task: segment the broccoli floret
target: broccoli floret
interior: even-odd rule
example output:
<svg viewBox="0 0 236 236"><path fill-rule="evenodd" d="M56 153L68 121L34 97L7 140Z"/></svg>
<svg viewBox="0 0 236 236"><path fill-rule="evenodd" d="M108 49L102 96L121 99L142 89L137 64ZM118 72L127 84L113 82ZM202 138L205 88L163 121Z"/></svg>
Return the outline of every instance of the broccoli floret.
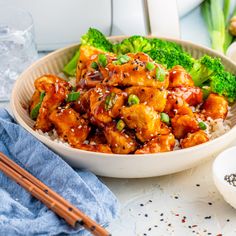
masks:
<svg viewBox="0 0 236 236"><path fill-rule="evenodd" d="M113 51L118 54L134 53L141 52L147 53L151 58L159 63L166 65L167 68L171 68L176 65L181 65L187 69L189 69L192 67L193 61L192 57L188 54L184 52L181 46L175 43L155 38L150 39L140 36L133 36L128 38L117 44L113 45Z"/></svg>
<svg viewBox="0 0 236 236"><path fill-rule="evenodd" d="M210 89L210 91L218 94L227 97L230 102L234 101L236 98L236 77L232 74L228 72L226 72L224 67L219 58L213 58L207 55L204 55L204 56L197 60L196 59L192 68L189 72L196 86L203 87L207 85Z"/></svg>
<svg viewBox="0 0 236 236"><path fill-rule="evenodd" d="M226 96L229 102L233 102L236 98L236 78L233 74L229 73L230 72L223 71L212 76L211 79L210 83L211 91L220 95Z"/></svg>
<svg viewBox="0 0 236 236"><path fill-rule="evenodd" d="M192 68L189 72L191 75L194 82L196 86L202 86L205 82L209 80L209 78L219 72L224 71L224 67L221 62L219 58L213 58L207 55L202 56L199 60L195 60L195 61Z"/></svg>
<svg viewBox="0 0 236 236"><path fill-rule="evenodd" d="M151 46L150 41L146 38L141 36L135 35L125 39L119 43L113 45L113 51L117 54L135 53L140 52L147 52L151 50Z"/></svg>
<svg viewBox="0 0 236 236"><path fill-rule="evenodd" d="M169 50L164 48L165 49L158 49L152 50L148 53L152 59L159 63L164 65L169 69L176 65L180 65L184 67L187 71L188 70L193 67L193 61L192 57L188 54L183 52L177 51L173 49Z"/></svg>
<svg viewBox="0 0 236 236"><path fill-rule="evenodd" d="M151 44L152 49L158 49L175 50L181 52L183 52L183 50L181 46L180 45L173 42L171 42L164 40L156 38L151 38L153 39L149 39L149 40Z"/></svg>
<svg viewBox="0 0 236 236"><path fill-rule="evenodd" d="M89 45L100 49L104 51L112 52L112 43L108 40L106 38L101 32L96 29L92 28L89 28L88 32L84 35L81 38L81 44L84 45Z"/></svg>

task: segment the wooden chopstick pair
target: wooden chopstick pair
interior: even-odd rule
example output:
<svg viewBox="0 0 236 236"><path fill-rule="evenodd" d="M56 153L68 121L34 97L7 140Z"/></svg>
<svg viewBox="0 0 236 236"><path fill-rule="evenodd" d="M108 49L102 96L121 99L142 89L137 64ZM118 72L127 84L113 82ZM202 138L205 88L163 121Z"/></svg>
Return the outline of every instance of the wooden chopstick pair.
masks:
<svg viewBox="0 0 236 236"><path fill-rule="evenodd" d="M74 206L36 178L2 153L0 151L0 169L1 171L28 191L36 198L46 205L50 209L62 218L69 224L73 227L77 227L81 225L88 230L93 234L97 236L110 236L111 234L101 226L94 221Z"/></svg>

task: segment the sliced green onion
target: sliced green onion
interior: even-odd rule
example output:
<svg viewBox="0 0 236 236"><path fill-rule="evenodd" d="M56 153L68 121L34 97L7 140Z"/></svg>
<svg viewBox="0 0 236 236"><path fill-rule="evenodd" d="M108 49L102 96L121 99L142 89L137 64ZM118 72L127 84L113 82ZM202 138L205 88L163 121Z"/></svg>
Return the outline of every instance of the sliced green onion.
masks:
<svg viewBox="0 0 236 236"><path fill-rule="evenodd" d="M36 120L38 116L39 112L40 109L42 104L43 98L44 98L46 93L45 92L44 90L42 93L41 91L39 103L38 102L32 110L31 109L30 115L31 119Z"/></svg>
<svg viewBox="0 0 236 236"><path fill-rule="evenodd" d="M42 91L40 95L40 101L42 104L43 98L44 98L46 93L44 92L46 91Z"/></svg>
<svg viewBox="0 0 236 236"><path fill-rule="evenodd" d="M98 63L103 67L105 67L106 66L108 62L107 63L107 58L105 54L99 54L98 57Z"/></svg>
<svg viewBox="0 0 236 236"><path fill-rule="evenodd" d="M134 94L130 94L128 98L128 104L131 106L137 104L139 104L140 100L139 100L138 96L137 96Z"/></svg>
<svg viewBox="0 0 236 236"><path fill-rule="evenodd" d="M96 71L98 68L98 64L96 62L92 62L91 64L91 68L95 69Z"/></svg>
<svg viewBox="0 0 236 236"><path fill-rule="evenodd" d="M67 97L66 101L68 102L72 102L78 100L80 96L80 92L72 92L68 94Z"/></svg>
<svg viewBox="0 0 236 236"><path fill-rule="evenodd" d="M117 99L116 93L113 92L108 95L107 96L105 100L105 110L110 110L113 106L115 103Z"/></svg>
<svg viewBox="0 0 236 236"><path fill-rule="evenodd" d="M206 100L210 94L211 92L210 88L208 87L203 87L201 88L203 95L203 99Z"/></svg>
<svg viewBox="0 0 236 236"><path fill-rule="evenodd" d="M146 69L150 71L152 71L155 67L154 63L150 62L147 62L146 65Z"/></svg>
<svg viewBox="0 0 236 236"><path fill-rule="evenodd" d="M202 130L206 130L207 128L206 124L203 122L199 122L199 124L198 124L200 129Z"/></svg>
<svg viewBox="0 0 236 236"><path fill-rule="evenodd" d="M125 125L124 121L120 119L117 123L116 128L118 131L122 131L124 129Z"/></svg>
<svg viewBox="0 0 236 236"><path fill-rule="evenodd" d="M170 120L169 115L163 112L160 114L160 117L161 121L169 125L170 124Z"/></svg>
<svg viewBox="0 0 236 236"><path fill-rule="evenodd" d="M123 64L127 63L130 59L130 57L126 55L122 55L118 57L118 61L122 64Z"/></svg>
<svg viewBox="0 0 236 236"><path fill-rule="evenodd" d="M156 79L161 82L163 82L164 81L166 76L166 72L163 68L159 66L159 67L156 68Z"/></svg>
<svg viewBox="0 0 236 236"><path fill-rule="evenodd" d="M122 55L118 56L117 60L113 62L113 64L120 65L127 63L130 59L131 58L127 55Z"/></svg>

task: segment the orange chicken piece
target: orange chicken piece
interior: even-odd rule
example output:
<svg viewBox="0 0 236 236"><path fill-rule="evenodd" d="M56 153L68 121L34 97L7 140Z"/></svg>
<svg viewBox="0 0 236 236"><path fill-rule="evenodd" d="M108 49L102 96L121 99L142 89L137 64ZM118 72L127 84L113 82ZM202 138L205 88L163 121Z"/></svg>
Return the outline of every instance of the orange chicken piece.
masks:
<svg viewBox="0 0 236 236"><path fill-rule="evenodd" d="M36 90L40 92L40 93L44 91L46 94L44 98L41 106L39 112L35 125L35 129L40 129L44 132L50 131L52 129L52 125L49 119L49 115L65 100L68 93L69 93L69 89L70 87L69 83L62 79L56 76L50 75L45 75L35 80L35 86ZM35 96L37 95L36 101L38 101L38 93L37 91ZM31 104L35 104L34 100L33 102L32 100ZM32 99L35 99L34 95Z"/></svg>
<svg viewBox="0 0 236 236"><path fill-rule="evenodd" d="M158 112L162 112L164 110L166 103L168 91L166 90L160 90L153 87L131 86L133 87L126 88L125 91L128 95L133 94L134 94L139 97L140 103L143 103L149 106L154 108L154 110Z"/></svg>
<svg viewBox="0 0 236 236"><path fill-rule="evenodd" d="M209 139L207 135L204 131L200 130L198 131L193 133L189 133L186 138L185 137L182 141L181 139L181 144L180 142L182 148L186 148L198 145L206 142L210 140Z"/></svg>
<svg viewBox="0 0 236 236"><path fill-rule="evenodd" d="M173 88L183 86L190 87L194 86L194 83L191 77L187 72L182 66L176 65L178 66L174 66L169 72L169 88Z"/></svg>
<svg viewBox="0 0 236 236"><path fill-rule="evenodd" d="M107 142L111 148L112 152L114 153L121 154L125 154L132 153L136 150L137 146L137 144L134 138L130 136L123 131L121 131L121 132L116 129L115 125L111 124L106 126L105 127L104 133L107 140Z"/></svg>
<svg viewBox="0 0 236 236"><path fill-rule="evenodd" d="M96 48L86 45L82 45L80 48L80 54L77 66L76 77L77 84L82 88L86 88L84 87L91 88L96 86L96 85L101 83L103 79L103 75L101 74L100 69L99 69L93 68L92 63L97 63L98 68L100 67L100 66L98 62L98 58L99 54L105 54L107 57L108 61L113 61L111 60L115 59L115 55L111 53L108 53Z"/></svg>
<svg viewBox="0 0 236 236"><path fill-rule="evenodd" d="M124 103L126 95L123 91L117 88L113 87L106 87L102 85L99 85L91 91L90 98L90 110L94 120L93 122L101 125L102 124L111 122L113 118L115 118L119 116L121 107L125 104Z"/></svg>
<svg viewBox="0 0 236 236"><path fill-rule="evenodd" d="M134 54L130 53L126 55L128 55L130 59L128 62L120 65L113 62L107 64L106 68L101 68L101 72L104 78L103 83L110 86L142 86L153 87L163 89L168 87L169 81L168 71L166 70L160 65L156 63L147 55L143 53L138 53ZM146 69L146 63L151 61L155 64L155 68L150 71ZM156 77L156 70L162 71L164 75L163 77L163 81Z"/></svg>
<svg viewBox="0 0 236 236"><path fill-rule="evenodd" d="M146 154L151 153L166 152L171 151L174 149L175 143L175 138L173 134L171 132L170 134L160 135L157 136L152 139L141 148L136 151L135 154Z"/></svg>
<svg viewBox="0 0 236 236"><path fill-rule="evenodd" d="M181 97L179 97L175 95L172 93L170 93L167 98L166 106L165 107L164 112L168 114L171 118L175 116L176 115L186 115L193 116L193 112L188 103Z"/></svg>
<svg viewBox="0 0 236 236"><path fill-rule="evenodd" d="M203 95L202 90L198 87L192 86L194 87L186 87L180 86L182 87L177 87L171 90L170 93L175 96L178 97L180 97L191 106L197 106L197 105L202 103L203 101Z"/></svg>
<svg viewBox="0 0 236 236"><path fill-rule="evenodd" d="M173 134L174 134L176 138L181 139L179 138L184 138L187 134L187 133L191 132L191 133L195 132L199 130L199 125L196 119L193 117L186 115L176 115L175 117L171 119L171 122L173 130Z"/></svg>
<svg viewBox="0 0 236 236"><path fill-rule="evenodd" d="M69 143L70 145L74 146L85 141L90 131L90 127L88 125L87 121L86 121L77 114L73 109L69 108L67 109L55 110L50 114L49 118L55 127L57 132L59 136Z"/></svg>
<svg viewBox="0 0 236 236"><path fill-rule="evenodd" d="M160 125L161 125L160 121L160 117L159 115L153 108L143 104L137 104L129 107L122 107L121 110L121 115L129 128L137 130L136 131L136 135L139 140L143 142L147 141L153 137L157 135L160 130Z"/></svg>
<svg viewBox="0 0 236 236"><path fill-rule="evenodd" d="M203 109L202 113L207 117L211 117L213 119L220 119L218 118L224 119L226 118L228 111L228 103L226 99L222 96L215 94L211 93L206 100L203 105Z"/></svg>

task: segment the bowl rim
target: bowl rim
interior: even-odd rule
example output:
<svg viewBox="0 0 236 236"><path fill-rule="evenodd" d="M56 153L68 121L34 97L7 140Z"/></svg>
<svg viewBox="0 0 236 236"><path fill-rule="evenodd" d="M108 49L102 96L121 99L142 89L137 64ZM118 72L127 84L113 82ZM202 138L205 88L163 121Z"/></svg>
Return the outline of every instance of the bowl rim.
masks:
<svg viewBox="0 0 236 236"><path fill-rule="evenodd" d="M175 150L167 152L156 153L142 154L123 154L105 153L88 151L71 147L61 143L57 143L56 141L52 140L47 137L40 134L34 130L28 125L26 123L21 117L18 113L15 107L15 101L14 97L17 92L18 85L21 83L22 77L26 74L38 64L48 59L56 54L62 53L64 51L78 47L80 43L74 43L76 44L71 44L67 46L56 50L39 59L32 64L21 73L16 81L12 90L10 101L10 106L14 116L16 120L19 124L43 143L49 143L51 148L53 146L56 148L63 148L67 151L73 152L79 154L83 153L90 154L94 157L100 158L100 154L107 158L111 157L124 158L122 157L129 158L127 157L134 158L148 158L146 157L153 158L151 157L158 158L171 158L177 154L191 153L201 148L208 146L209 144L213 144L228 137L234 132L236 133L236 124L228 131L222 135L216 138L205 143L184 149ZM200 45L189 41L179 39L164 37L160 37L153 35L148 35L147 38L156 38L166 40L171 42L175 42L181 45L182 43L186 44L191 47L195 47L197 49L203 49L208 54L213 54L218 57L233 65L236 70L236 62L234 62L224 55L216 51L205 46ZM125 35L120 35L116 36L106 37L113 41L119 41L128 37L130 35L123 36Z"/></svg>
<svg viewBox="0 0 236 236"><path fill-rule="evenodd" d="M236 192L236 186L234 186L228 183L223 179L219 176L218 171L215 169L218 169L217 164L218 166L220 161L221 162L223 158L228 152L232 152L236 153L236 146L231 146L233 147L228 148L223 151L216 157L212 166L212 170L214 177L215 180L216 178L218 182L222 185L226 187L232 191ZM235 161L236 163L236 158Z"/></svg>

